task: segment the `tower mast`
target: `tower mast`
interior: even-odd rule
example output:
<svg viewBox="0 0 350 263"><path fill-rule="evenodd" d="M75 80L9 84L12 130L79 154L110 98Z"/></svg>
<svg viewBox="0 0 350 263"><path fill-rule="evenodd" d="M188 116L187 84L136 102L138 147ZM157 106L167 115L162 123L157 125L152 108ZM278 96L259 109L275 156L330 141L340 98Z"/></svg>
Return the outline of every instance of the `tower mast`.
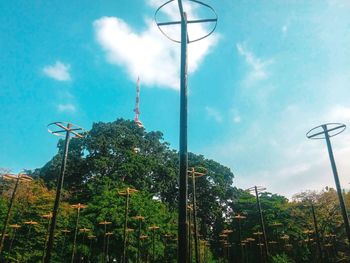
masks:
<svg viewBox="0 0 350 263"><path fill-rule="evenodd" d="M139 76L137 80L136 91L136 101L135 110L134 108L135 115L134 120L139 127L143 127L143 125L141 121L139 119L140 112L139 109L140 90L140 79Z"/></svg>

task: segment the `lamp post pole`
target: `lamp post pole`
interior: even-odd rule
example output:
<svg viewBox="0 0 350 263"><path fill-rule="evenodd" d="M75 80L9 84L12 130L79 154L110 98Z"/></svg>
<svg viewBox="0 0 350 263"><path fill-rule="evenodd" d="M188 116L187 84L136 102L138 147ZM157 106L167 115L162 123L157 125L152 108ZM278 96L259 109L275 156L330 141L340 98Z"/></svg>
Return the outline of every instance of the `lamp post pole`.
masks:
<svg viewBox="0 0 350 263"><path fill-rule="evenodd" d="M123 239L123 251L122 262L125 263L126 263L126 256L127 238L127 229L128 219L129 201L130 195L134 194L134 193L138 192L138 190L127 187L125 190L119 191L118 192L119 195L121 196L125 196L125 203L124 220Z"/></svg>
<svg viewBox="0 0 350 263"><path fill-rule="evenodd" d="M84 138L79 132L83 132L83 128L74 125L70 123L59 122L55 122L48 125L49 128L56 126L61 129L56 131L48 129L49 132L57 136L62 136L65 132L65 142L62 161L61 168L57 183L56 194L52 216L50 227L49 236L44 263L51 263L51 256L54 240L54 234L56 226L56 221L60 203L61 193L63 186L64 176L66 168L70 138L71 132L75 138Z"/></svg>
<svg viewBox="0 0 350 263"><path fill-rule="evenodd" d="M262 240L264 248L264 256L266 263L268 260L269 254L268 243L266 235L265 226L263 216L260 199L259 194L262 190L263 191L267 189L264 187L259 186L255 186L248 189L247 190L248 192L252 192L255 194L256 198L257 206L261 228L262 236L263 240Z"/></svg>
<svg viewBox="0 0 350 263"><path fill-rule="evenodd" d="M43 252L42 262L44 262L45 254L46 247L48 238L49 231L51 219L52 217L52 213L50 213L42 215L42 218L47 219L48 222L46 223L48 224L47 227L47 232L45 236L45 238Z"/></svg>
<svg viewBox="0 0 350 263"><path fill-rule="evenodd" d="M32 181L32 178L27 175L23 174L14 175L12 174L5 174L1 177L5 180L11 180L11 181L15 180L16 182L11 197L8 210L4 221L1 237L0 244L0 257L1 255L3 250L5 237L6 232L10 219L10 217L12 210L16 194L20 182L28 182Z"/></svg>
<svg viewBox="0 0 350 263"><path fill-rule="evenodd" d="M243 262L243 253L244 255L242 244L242 235L241 224L241 220L246 219L246 216L245 216L238 214L237 215L233 217L233 218L237 220L238 225L238 229L239 245L239 261L242 262Z"/></svg>
<svg viewBox="0 0 350 263"><path fill-rule="evenodd" d="M71 258L71 263L75 262L74 261L74 257L76 248L76 241L78 229L79 220L80 216L80 210L85 208L88 206L79 203L71 206L71 207L75 209L77 209L77 214L75 228L73 243L72 253Z"/></svg>
<svg viewBox="0 0 350 263"><path fill-rule="evenodd" d="M187 172L188 162L187 129L188 123L188 97L187 84L188 80L187 69L188 68L187 61L187 47L189 43L200 40L210 35L215 29L217 21L217 16L214 10L209 6L197 0L190 0L190 2L207 7L214 13L216 17L213 19L189 20L187 18L187 14L184 10L182 0L177 0L180 18L180 21L160 23L156 21L159 29L166 37L173 41L181 44L180 81L180 123L179 146L179 196L178 219L178 263L188 263L188 253L189 249L188 244L188 230L187 213L188 191L188 176ZM188 24L193 23L204 23L206 22L214 22L215 25L209 33L195 40L190 41L188 34ZM163 32L161 28L163 26L170 26L173 25L181 25L181 35L180 40L176 40L172 39ZM173 1L168 1L157 9L155 16L157 20L157 14L160 9Z"/></svg>
<svg viewBox="0 0 350 263"><path fill-rule="evenodd" d="M140 216L135 216L134 219L138 220L138 231L137 236L138 234L137 241L137 261L135 262L140 263L140 252L141 240L140 236L141 238L141 230L142 222L145 218L143 216L139 215Z"/></svg>
<svg viewBox="0 0 350 263"><path fill-rule="evenodd" d="M107 220L100 222L99 221L99 225L103 225L104 227L103 243L103 261L102 261L103 263L106 262L106 237L107 229L107 225L111 224L113 222L105 221Z"/></svg>
<svg viewBox="0 0 350 263"><path fill-rule="evenodd" d="M154 226L149 227L148 229L152 231L152 263L156 262L155 261L155 230L157 230L161 227L157 226L154 225Z"/></svg>
<svg viewBox="0 0 350 263"><path fill-rule="evenodd" d="M348 245L350 249L350 227L349 220L345 205L339 178L335 161L331 144L330 137L337 135L345 130L346 126L344 124L336 123L327 123L329 124L324 124L316 127L310 130L307 134L307 138L312 139L326 139L327 148L331 164L332 169L335 182L338 196L340 206L346 232L349 244Z"/></svg>
<svg viewBox="0 0 350 263"><path fill-rule="evenodd" d="M90 263L90 261L92 253L92 246L93 242L96 237L95 235L89 235L88 238L90 241L89 247L89 251L88 255L87 262Z"/></svg>

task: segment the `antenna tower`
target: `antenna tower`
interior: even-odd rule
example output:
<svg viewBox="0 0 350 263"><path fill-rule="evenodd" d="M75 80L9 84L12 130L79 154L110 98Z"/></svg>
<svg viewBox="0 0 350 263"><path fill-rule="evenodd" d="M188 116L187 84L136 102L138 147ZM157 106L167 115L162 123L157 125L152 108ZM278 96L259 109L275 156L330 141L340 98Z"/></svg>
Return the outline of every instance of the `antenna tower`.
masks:
<svg viewBox="0 0 350 263"><path fill-rule="evenodd" d="M134 108L135 115L134 120L139 127L143 127L143 125L141 121L139 119L140 112L139 110L139 106L140 90L140 80L139 76L137 80L136 91L136 101L135 110Z"/></svg>

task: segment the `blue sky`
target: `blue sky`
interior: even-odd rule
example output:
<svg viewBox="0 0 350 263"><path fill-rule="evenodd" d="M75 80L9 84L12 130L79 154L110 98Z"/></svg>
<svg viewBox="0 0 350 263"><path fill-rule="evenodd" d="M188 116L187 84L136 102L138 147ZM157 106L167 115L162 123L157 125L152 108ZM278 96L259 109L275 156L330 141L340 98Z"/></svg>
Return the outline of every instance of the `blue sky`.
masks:
<svg viewBox="0 0 350 263"><path fill-rule="evenodd" d="M189 149L229 166L235 174L235 185L244 188L257 184L266 186L268 190L289 196L306 189L318 189L334 185L324 141L308 141L304 135L310 128L325 122L342 122L349 125L350 115L350 3L346 1L249 1L204 1L214 7L219 17L218 27L211 37L189 45ZM47 133L46 124L55 121L69 121L89 129L95 121L112 121L120 117L132 119L135 100L135 86L138 75L141 80L141 119L147 130L161 130L173 148L178 148L179 98L178 88L179 66L179 45L171 42L160 33L153 21L154 10L164 1L157 0L79 1L5 1L1 2L0 33L1 64L0 69L0 143L0 167L5 167L17 172L24 168L42 167L56 152L57 138ZM334 149L342 184L347 188L350 181L350 136L348 130L333 139ZM209 15L193 6L186 6L189 16L194 18ZM162 17L176 18L176 8L170 6ZM191 36L205 32L207 28L199 26L190 29ZM171 29L170 34L177 34L177 29Z"/></svg>

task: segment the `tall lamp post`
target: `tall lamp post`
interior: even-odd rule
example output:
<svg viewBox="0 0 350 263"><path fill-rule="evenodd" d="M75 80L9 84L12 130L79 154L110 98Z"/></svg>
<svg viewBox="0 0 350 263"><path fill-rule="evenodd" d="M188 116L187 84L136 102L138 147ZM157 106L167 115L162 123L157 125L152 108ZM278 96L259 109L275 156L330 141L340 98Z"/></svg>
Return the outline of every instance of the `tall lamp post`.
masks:
<svg viewBox="0 0 350 263"><path fill-rule="evenodd" d="M113 232L108 232L105 234L107 238L106 253L107 262L111 261L109 259L109 244L110 236L113 235Z"/></svg>
<svg viewBox="0 0 350 263"><path fill-rule="evenodd" d="M31 220L30 221L26 221L22 223L28 226L28 231L26 237L26 245L24 249L24 251L22 255L22 262L24 257L25 250L26 251L31 251L31 244L32 243L28 242L30 238L32 229L32 228L36 227L34 226L39 224L39 223L35 221Z"/></svg>
<svg viewBox="0 0 350 263"><path fill-rule="evenodd" d="M341 210L343 218L345 228L349 244L348 245L350 249L350 227L348 215L346 209L339 178L335 161L334 157L331 143L330 138L339 134L343 132L346 128L345 124L337 123L328 123L316 127L312 129L306 134L307 138L312 139L325 139L326 141L329 156L333 173L340 205Z"/></svg>
<svg viewBox="0 0 350 263"><path fill-rule="evenodd" d="M106 221L99 222L99 226L100 225L104 226L103 244L103 262L107 261L106 260L106 241L107 225L109 225L113 223L109 221L104 220Z"/></svg>
<svg viewBox="0 0 350 263"><path fill-rule="evenodd" d="M161 227L157 226L154 225L148 228L148 229L152 231L152 263L156 262L155 261L155 231L159 229Z"/></svg>
<svg viewBox="0 0 350 263"><path fill-rule="evenodd" d="M121 196L125 196L125 210L124 219L124 223L123 236L124 234L123 241L123 263L126 263L126 253L127 231L128 217L129 203L129 199L131 195L138 192L138 190L127 187L125 190L119 191L118 192L119 195Z"/></svg>
<svg viewBox="0 0 350 263"><path fill-rule="evenodd" d="M237 220L238 226L239 243L239 261L242 262L243 262L243 255L242 238L241 221L242 220L246 219L246 216L245 216L238 214L235 216L233 216L233 219Z"/></svg>
<svg viewBox="0 0 350 263"><path fill-rule="evenodd" d="M52 214L51 212L47 214L45 214L41 216L42 218L47 220L47 231L45 237L43 252L43 255L42 260L43 262L45 257L45 253L48 237L49 231L51 219L52 219Z"/></svg>
<svg viewBox="0 0 350 263"><path fill-rule="evenodd" d="M197 219L196 199L196 179L197 179L205 175L205 173L195 171L195 168L192 168L188 171L189 175L189 176L192 180L192 197L193 217L194 234L195 248L195 259L196 263L200 263L200 258L199 243L198 238Z"/></svg>
<svg viewBox="0 0 350 263"><path fill-rule="evenodd" d="M91 234L90 236L89 234L87 238L90 240L89 249L88 257L87 262L90 263L90 261L92 253L92 246L93 242L96 238L96 236Z"/></svg>
<svg viewBox="0 0 350 263"><path fill-rule="evenodd" d="M51 259L51 255L54 241L54 235L56 224L57 216L59 208L62 188L63 188L64 175L65 173L68 154L69 145L71 134L73 134L72 138L83 138L83 135L84 129L80 127L70 123L64 122L55 122L48 125L48 131L52 134L58 136L65 136L65 143L62 160L60 173L58 179L57 184L56 193L52 215L48 242L46 252L44 263L50 263Z"/></svg>
<svg viewBox="0 0 350 263"><path fill-rule="evenodd" d="M144 249L144 241L149 238L148 237L147 235L141 235L140 238L142 244L141 245ZM149 250L147 247L147 251L146 254L148 258L148 250ZM139 256L142 258L142 255Z"/></svg>
<svg viewBox="0 0 350 263"><path fill-rule="evenodd" d="M145 218L144 217L139 215L139 216L132 217L138 221L138 231L137 236L138 234L137 241L137 261L135 262L140 263L140 252L141 238L140 240L141 234L141 230L142 222Z"/></svg>
<svg viewBox="0 0 350 263"><path fill-rule="evenodd" d="M20 182L28 182L32 181L32 178L27 175L21 173L17 175L11 174L5 174L1 177L5 180L11 181L15 181L15 184L11 197L8 210L3 224L3 227L1 235L0 246L0 255L1 255L3 250L5 237L6 232L10 219L10 217L12 210L15 198Z"/></svg>
<svg viewBox="0 0 350 263"><path fill-rule="evenodd" d="M226 237L226 243L228 243L228 245L226 247L227 260L230 261L230 254L231 256L230 249L231 245L229 241L229 234L230 236L233 232L233 230L229 229L224 229L222 232L221 238L222 237Z"/></svg>
<svg viewBox="0 0 350 263"><path fill-rule="evenodd" d="M212 7L197 0L189 0L189 2L195 3L210 9L214 14L214 19L203 19L187 20L187 14L183 7L182 0L177 0L179 12L180 20L168 22L159 22L157 19L158 12L165 6L176 0L170 0L158 8L155 13L155 19L159 29L167 38L177 43L181 43L181 58L180 81L180 121L179 156L179 205L178 228L178 263L188 263L188 234L187 230L188 226L187 219L187 208L188 190L187 186L188 182L187 167L188 167L187 138L187 128L188 122L187 118L188 112L187 93L187 48L188 44L202 39L210 35L215 29L217 21L217 15ZM195 23L207 23L208 21L216 24L209 33L197 39L191 40L188 34L188 25ZM180 40L173 39L163 32L162 27L167 26L171 26L174 25L181 25L181 36Z"/></svg>
<svg viewBox="0 0 350 263"><path fill-rule="evenodd" d="M264 246L265 261L267 261L269 256L269 252L267 239L266 234L265 227L262 210L261 208L261 204L259 196L259 193L267 189L264 187L259 186L255 186L248 189L247 190L248 192L252 192L255 193L258 211L259 212L260 222L263 240L262 239Z"/></svg>
<svg viewBox="0 0 350 263"><path fill-rule="evenodd" d="M87 206L80 203L72 205L71 206L72 208L77 209L77 214L75 228L74 234L73 245L71 259L71 263L75 262L74 261L74 257L76 248L76 243L78 228L79 221L80 215L80 211L81 209L85 209Z"/></svg>
<svg viewBox="0 0 350 263"><path fill-rule="evenodd" d="M88 235L86 234L92 230L87 228L84 227L84 228L79 229L79 233L82 233L82 241L81 245L84 246L85 244L85 237ZM79 261L80 263L83 259L84 262L84 256L86 256L82 253L83 254L79 256Z"/></svg>
<svg viewBox="0 0 350 263"><path fill-rule="evenodd" d="M314 228L315 232L315 236L318 250L319 255L319 259L321 263L324 261L323 258L323 254L321 245L319 229L318 228L318 224L315 212L315 208L313 202L311 201L309 206L311 209L311 211L313 219ZM308 207L307 204L306 206Z"/></svg>

